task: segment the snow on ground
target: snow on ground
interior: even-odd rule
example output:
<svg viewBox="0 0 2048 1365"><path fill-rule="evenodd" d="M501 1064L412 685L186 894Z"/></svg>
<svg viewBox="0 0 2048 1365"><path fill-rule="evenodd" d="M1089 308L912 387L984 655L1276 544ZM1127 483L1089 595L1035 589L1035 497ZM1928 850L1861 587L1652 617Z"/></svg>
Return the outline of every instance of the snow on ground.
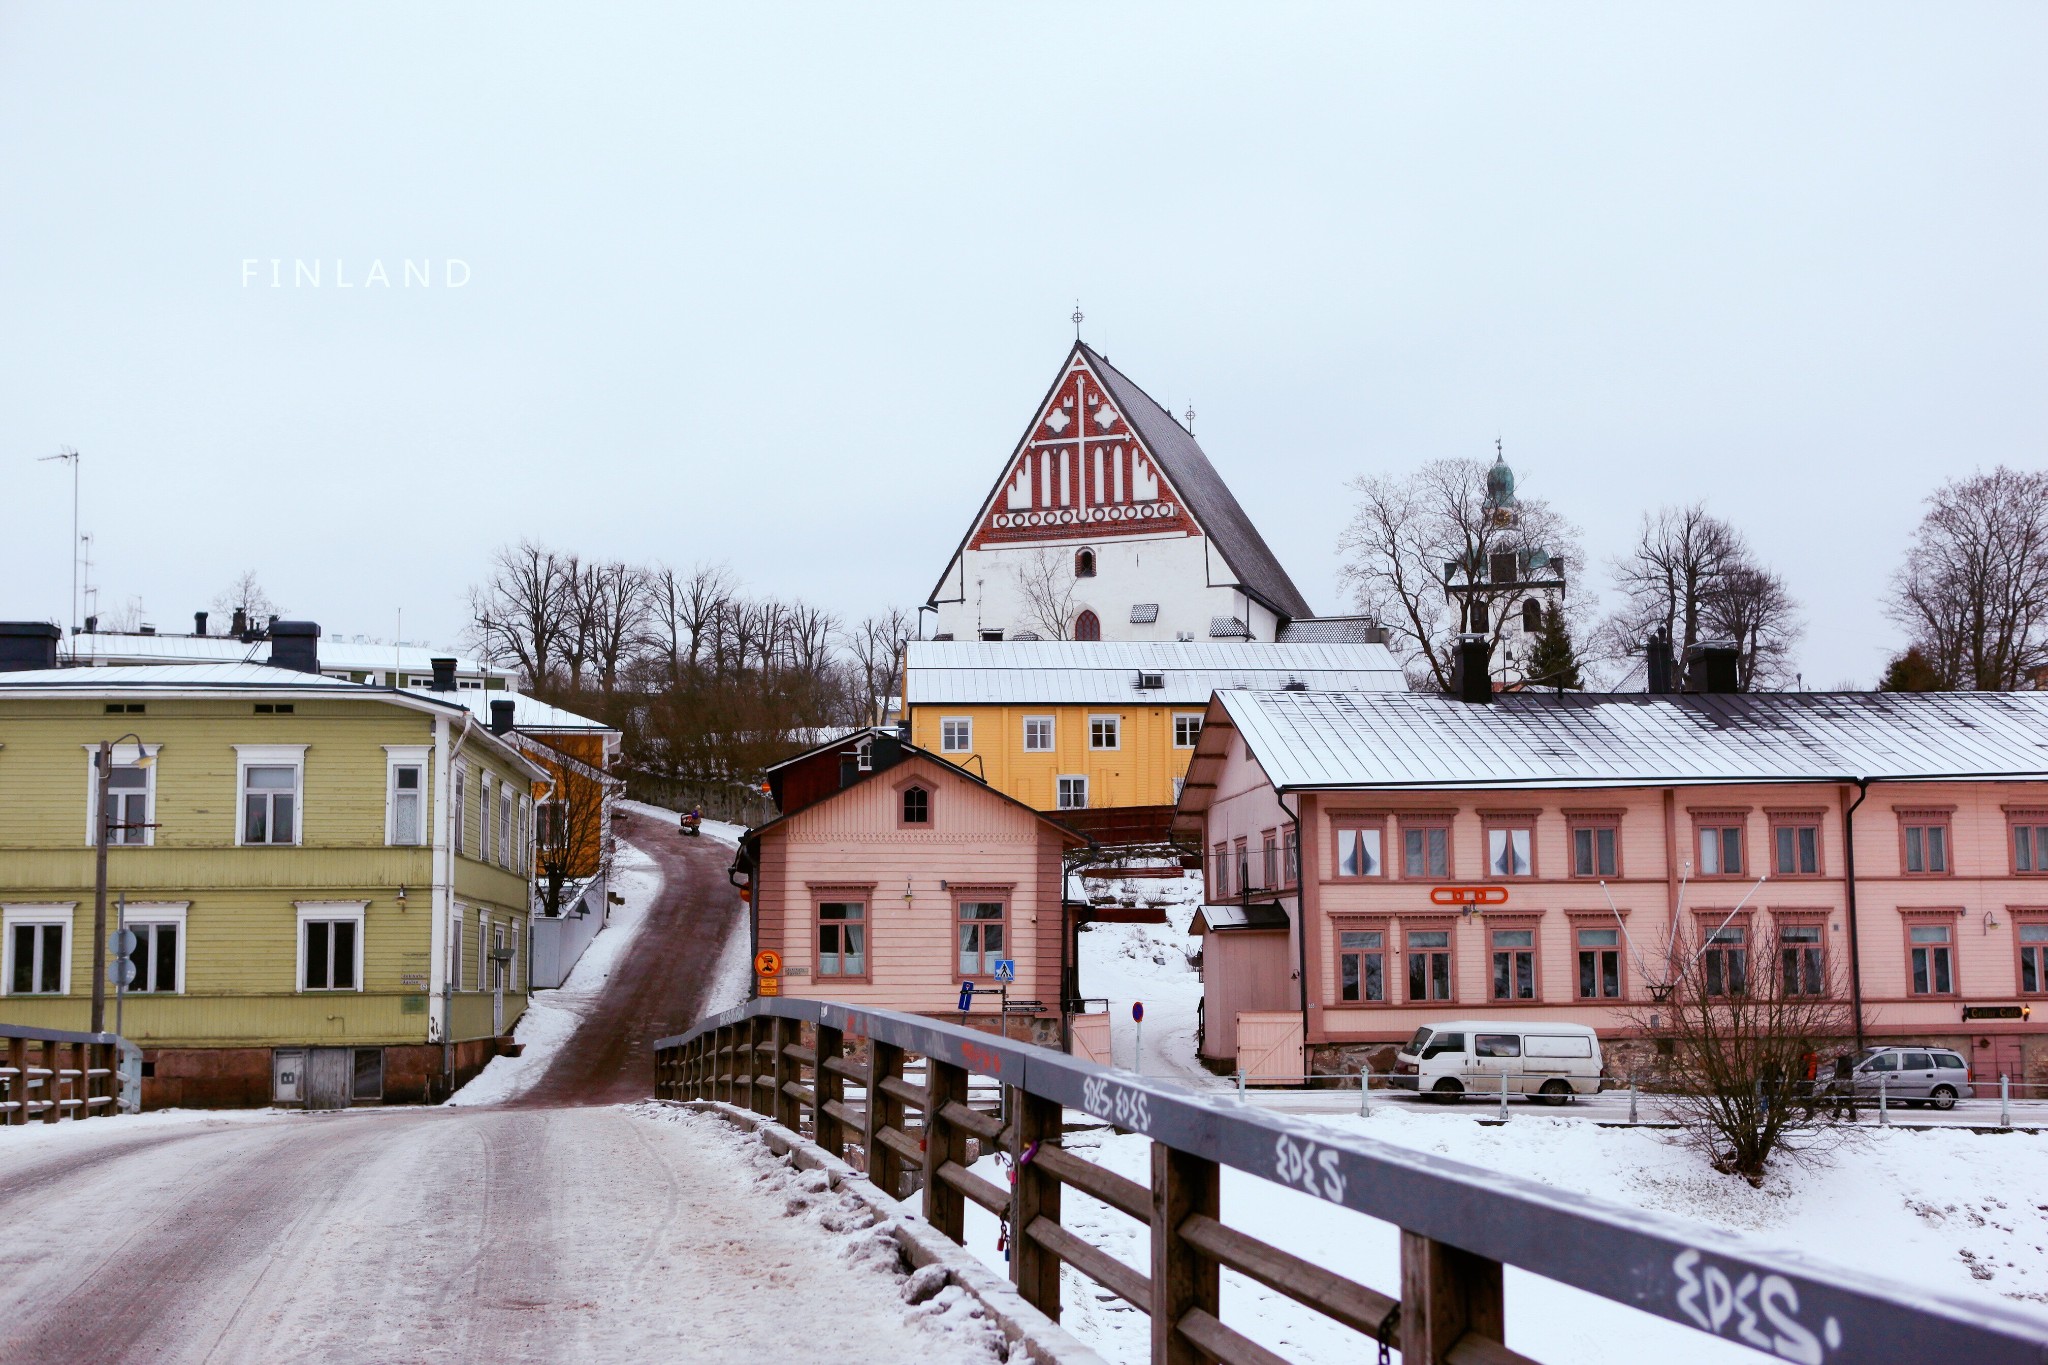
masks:
<svg viewBox="0 0 2048 1365"><path fill-rule="evenodd" d="M649 907L662 888L663 877L654 859L640 849L622 841L615 858L611 889L624 898L624 904L612 907L607 925L596 935L561 988L531 994L527 1009L514 1026L514 1039L524 1045L520 1057L494 1057L480 1073L445 1102L455 1107L502 1103L519 1095L539 1080L605 989L606 979L636 938Z"/></svg>
<svg viewBox="0 0 2048 1365"><path fill-rule="evenodd" d="M245 1110L205 1110L172 1108L119 1116L119 1123L103 1123L99 1119L89 1120L83 1128L70 1119L56 1124L40 1122L0 1127L0 1159L55 1144L70 1148L95 1140L125 1141L137 1136L158 1133L168 1129L185 1130L282 1120L304 1111L272 1108Z"/></svg>
<svg viewBox="0 0 2048 1365"><path fill-rule="evenodd" d="M651 1123L683 1126L704 1143L729 1149L731 1164L747 1172L754 1187L749 1196L767 1207L777 1207L816 1243L806 1249L805 1261L833 1261L896 1281L899 1299L911 1288L897 1242L872 1209L849 1193L832 1191L824 1170L798 1171L786 1156L778 1156L758 1134L744 1132L714 1117L660 1101L622 1107L625 1113ZM957 1285L949 1285L921 1303L903 1308L903 1316L927 1340L916 1359L998 1360L1004 1339L979 1303ZM820 1335L834 1335L834 1304L813 1291L803 1298L820 1317ZM884 1352L882 1342L863 1343L863 1359L904 1359ZM790 1312L803 1311L802 1304L791 1302Z"/></svg>
<svg viewBox="0 0 2048 1365"><path fill-rule="evenodd" d="M648 803L621 799L617 804L618 808L634 816L665 822L670 828L680 828L680 812ZM700 825L702 837L707 837L735 846L748 827L743 825L704 818Z"/></svg>
<svg viewBox="0 0 2048 1365"><path fill-rule="evenodd" d="M1998 1296L2026 1307L2048 1306L2048 1136L1860 1129L1825 1154L1779 1168L1760 1190L1711 1172L1667 1131L1611 1128L1517 1112L1506 1126L1483 1126L1470 1114L1377 1109L1371 1118L1329 1117L1331 1127L1554 1185L1710 1223L1894 1281L1962 1298ZM1758 1358L1740 1347L1511 1268L1505 1283L1509 1345L1538 1359L1606 1364L1656 1359L1662 1365L1729 1365ZM1225 1222L1389 1293L1398 1286L1397 1237L1390 1226L1228 1168L1221 1189ZM1223 1320L1304 1365L1370 1358L1364 1339L1231 1272L1224 1273ZM1068 1268L1063 1289L1064 1324L1112 1361L1148 1360L1149 1320ZM1143 1270L1149 1263L1149 1230L1070 1188L1063 1192L1062 1222L1125 1262ZM1066 1145L1135 1180L1149 1180L1149 1142L1142 1137L1099 1132L1070 1134ZM969 1204L969 1248L1000 1269L995 1219ZM991 1157L975 1169L1000 1184L1008 1177Z"/></svg>
<svg viewBox="0 0 2048 1365"><path fill-rule="evenodd" d="M1079 988L1083 998L1108 998L1114 1059L1118 1067L1130 1068L1142 1038L1142 1074L1169 1078L1200 1088L1223 1088L1227 1083L1204 1069L1196 1058L1197 1007L1202 997L1202 984L1190 958L1202 942L1187 932L1202 895L1199 873L1172 879L1131 878L1089 882L1089 895L1094 899L1137 900L1163 905L1169 922L1162 925L1094 923L1079 933ZM1146 1014L1141 1028L1132 1020L1132 1003L1143 1002Z"/></svg>

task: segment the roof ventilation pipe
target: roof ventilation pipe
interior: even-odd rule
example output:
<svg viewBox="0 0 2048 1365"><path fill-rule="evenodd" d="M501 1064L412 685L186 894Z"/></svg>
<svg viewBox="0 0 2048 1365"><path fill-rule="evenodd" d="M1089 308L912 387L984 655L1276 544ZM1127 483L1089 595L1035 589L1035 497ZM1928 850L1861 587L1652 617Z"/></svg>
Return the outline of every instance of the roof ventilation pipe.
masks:
<svg viewBox="0 0 2048 1365"><path fill-rule="evenodd" d="M61 627L44 622L0 622L0 672L56 669L57 665Z"/></svg>
<svg viewBox="0 0 2048 1365"><path fill-rule="evenodd" d="M515 702L509 700L493 700L490 705L490 729L493 734L503 736L511 733L514 727Z"/></svg>
<svg viewBox="0 0 2048 1365"><path fill-rule="evenodd" d="M271 652L269 663L274 667L315 674L320 671L317 642L321 632L316 622L273 620L270 630Z"/></svg>
<svg viewBox="0 0 2048 1365"><path fill-rule="evenodd" d="M1491 645L1487 636L1476 634L1462 634L1456 638L1452 682L1452 691L1463 703L1486 704L1493 702L1493 685L1490 673Z"/></svg>
<svg viewBox="0 0 2048 1365"><path fill-rule="evenodd" d="M194 615L194 629L193 633L195 637L205 637L207 633L208 611L196 611Z"/></svg>
<svg viewBox="0 0 2048 1365"><path fill-rule="evenodd" d="M1732 643L1721 641L1696 643L1687 650L1687 691L1714 694L1733 694L1739 692L1739 648Z"/></svg>
<svg viewBox="0 0 2048 1365"><path fill-rule="evenodd" d="M437 692L449 692L457 689L456 672L458 661L452 657L435 657L430 660L432 671L432 679L430 690Z"/></svg>

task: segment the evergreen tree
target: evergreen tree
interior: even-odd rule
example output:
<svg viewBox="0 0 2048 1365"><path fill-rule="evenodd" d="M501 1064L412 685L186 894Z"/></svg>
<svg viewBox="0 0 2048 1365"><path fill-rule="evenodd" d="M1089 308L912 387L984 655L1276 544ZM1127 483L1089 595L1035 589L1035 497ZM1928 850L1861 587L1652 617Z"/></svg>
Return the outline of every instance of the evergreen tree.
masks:
<svg viewBox="0 0 2048 1365"><path fill-rule="evenodd" d="M1541 632L1528 664L1529 686L1578 690L1584 686L1576 652L1559 604L1553 599L1545 603L1541 618Z"/></svg>
<svg viewBox="0 0 2048 1365"><path fill-rule="evenodd" d="M1920 647L1914 645L1900 655L1893 658L1877 686L1877 690L1887 692L1920 692L1944 690L1944 682L1934 664Z"/></svg>

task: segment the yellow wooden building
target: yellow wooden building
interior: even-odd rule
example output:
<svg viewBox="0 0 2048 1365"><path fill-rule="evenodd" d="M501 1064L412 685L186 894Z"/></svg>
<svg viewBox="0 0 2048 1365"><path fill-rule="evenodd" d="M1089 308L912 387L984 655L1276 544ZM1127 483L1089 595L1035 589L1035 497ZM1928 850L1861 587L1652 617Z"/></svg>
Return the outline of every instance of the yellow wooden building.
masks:
<svg viewBox="0 0 2048 1365"><path fill-rule="evenodd" d="M107 841L110 926L124 903L135 979L119 1002L122 1032L145 1050L144 1105L336 1104L436 1098L483 1066L526 1006L534 786L545 771L447 697L321 677L308 647L307 662L0 671L0 1012L14 1024L84 1030L92 999L99 744L113 743ZM115 1026L115 989L109 983L105 1024Z"/></svg>
<svg viewBox="0 0 2048 1365"><path fill-rule="evenodd" d="M1134 641L916 641L905 648L904 704L911 742L983 776L992 787L1101 837L1164 838L1211 694L1223 688L1398 690L1404 686L1397 662L1381 644Z"/></svg>

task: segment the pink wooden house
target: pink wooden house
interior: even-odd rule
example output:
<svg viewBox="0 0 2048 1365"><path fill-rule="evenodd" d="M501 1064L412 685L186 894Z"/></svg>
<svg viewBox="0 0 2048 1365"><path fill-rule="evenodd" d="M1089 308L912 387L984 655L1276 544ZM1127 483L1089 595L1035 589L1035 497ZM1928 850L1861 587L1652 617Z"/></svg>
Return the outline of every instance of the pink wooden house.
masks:
<svg viewBox="0 0 2048 1365"><path fill-rule="evenodd" d="M781 953L784 993L913 1012L959 1022L958 1001L964 980L984 989L966 1023L1002 1029L996 963L1014 962L1011 1001L1037 1001L1041 1008L1008 1016L1008 1034L1059 1047L1061 990L1069 941L1062 898L1064 853L1087 839L993 788L967 771L883 732L869 731L814 749L771 772L771 784L784 803L784 814L745 836L735 868L750 883L757 947Z"/></svg>
<svg viewBox="0 0 2048 1365"><path fill-rule="evenodd" d="M1634 1011L1669 977L1673 952L1704 953L1707 971L1776 972L1852 1004L1863 1044L1934 1043L1963 1052L1976 1079L2047 1080L2048 1000L2048 697L2040 694L1505 694L1472 702L1436 695L1224 691L1212 699L1177 817L1207 849L1204 1054L1276 1076L1385 1065L1397 1043L1434 1018L1519 1015L1592 1024L1609 1040L1609 1070L1630 1066ZM1486 886L1497 905L1439 903L1454 886Z"/></svg>

